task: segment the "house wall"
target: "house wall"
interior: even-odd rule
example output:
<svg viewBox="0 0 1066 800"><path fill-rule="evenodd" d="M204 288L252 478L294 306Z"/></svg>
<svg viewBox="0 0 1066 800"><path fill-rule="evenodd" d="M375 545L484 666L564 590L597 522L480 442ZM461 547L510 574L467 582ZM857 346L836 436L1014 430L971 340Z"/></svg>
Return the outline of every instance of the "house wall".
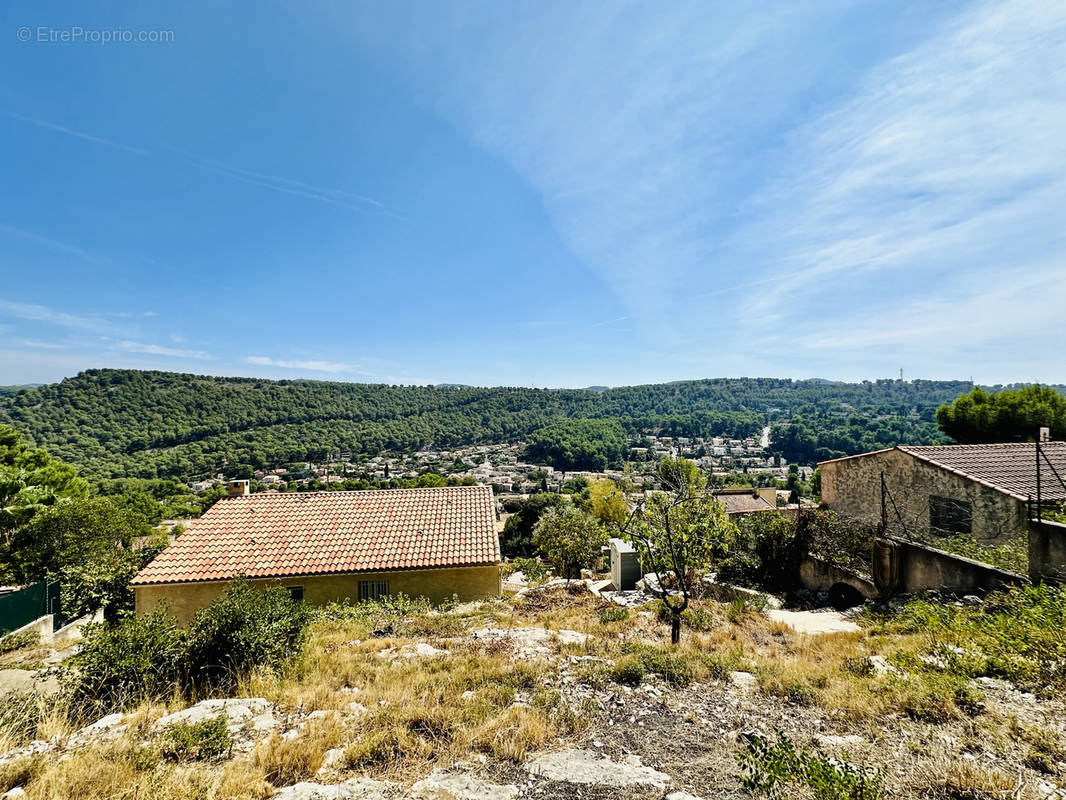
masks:
<svg viewBox="0 0 1066 800"><path fill-rule="evenodd" d="M249 581L251 585L264 588L283 586L303 586L305 602L316 604L357 599L359 581L388 581L390 594L402 593L414 597L423 596L438 604L456 594L462 602L501 595L500 567L496 565L474 567L334 575L323 575L278 579L254 579ZM141 615L154 608L161 602L167 602L171 611L183 625L188 623L199 609L206 607L226 590L228 582L216 582L139 586L135 587L136 614Z"/></svg>
<svg viewBox="0 0 1066 800"><path fill-rule="evenodd" d="M930 495L968 501L972 508L972 534L979 542L992 543L1027 535L1028 523L1025 503L971 480L931 465L904 452L895 449L820 464L822 502L839 514L875 524L881 520L881 474L883 470L887 487L907 526L916 531L929 532ZM888 508L889 524L896 525L896 511L890 504Z"/></svg>

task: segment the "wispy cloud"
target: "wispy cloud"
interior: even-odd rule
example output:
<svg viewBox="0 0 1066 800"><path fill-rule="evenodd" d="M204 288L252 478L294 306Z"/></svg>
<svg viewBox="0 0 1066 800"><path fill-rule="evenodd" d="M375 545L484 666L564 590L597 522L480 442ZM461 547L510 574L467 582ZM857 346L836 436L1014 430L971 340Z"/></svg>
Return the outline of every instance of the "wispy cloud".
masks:
<svg viewBox="0 0 1066 800"><path fill-rule="evenodd" d="M301 360L276 359L264 356L249 356L244 359L246 363L256 365L316 372L338 373L347 372L358 372L356 366L348 363L309 359Z"/></svg>
<svg viewBox="0 0 1066 800"><path fill-rule="evenodd" d="M119 142L97 136L81 131L44 120L26 116L12 112L5 112L8 117L45 129L51 130L97 144L120 150L141 156L149 156L148 151Z"/></svg>
<svg viewBox="0 0 1066 800"><path fill-rule="evenodd" d="M0 223L0 231L14 237L25 239L68 254L77 256L86 260L96 262L105 261L101 257L82 248L16 226Z"/></svg>
<svg viewBox="0 0 1066 800"><path fill-rule="evenodd" d="M971 6L924 44L874 70L853 99L792 134L793 157L790 168L752 203L758 220L739 234L735 243L776 278L765 290L751 295L745 308L748 319L789 318L813 299L832 295L845 311L854 303L892 308L903 298L948 290L974 272L989 273L984 289L990 298L1001 295L1004 285L1028 284L1032 269L1049 257L1066 261L1066 241L1060 221L1066 214L1066 52L1066 5L1015 0Z"/></svg>
<svg viewBox="0 0 1066 800"><path fill-rule="evenodd" d="M154 344L125 340L118 343L120 349L127 352L170 357L203 360L211 360L215 356L204 351L166 347Z"/></svg>
<svg viewBox="0 0 1066 800"><path fill-rule="evenodd" d="M628 315L606 320L591 324L586 327L590 328L596 328L613 324L628 320L629 319Z"/></svg>
<svg viewBox="0 0 1066 800"><path fill-rule="evenodd" d="M42 349L60 349L65 346L58 342L51 342L33 339L23 339L15 339L12 343L18 346Z"/></svg>
<svg viewBox="0 0 1066 800"><path fill-rule="evenodd" d="M374 211L393 216L399 216L394 211L375 199L368 196L347 191L317 186L278 176L236 168L198 157L184 152L184 157L191 163L200 168L224 175L234 180L274 191L306 198L362 212Z"/></svg>
<svg viewBox="0 0 1066 800"><path fill-rule="evenodd" d="M14 302L0 299L0 314L24 320L43 323L106 335L121 335L123 329L112 322L95 315L69 313L38 304Z"/></svg>
<svg viewBox="0 0 1066 800"><path fill-rule="evenodd" d="M363 48L402 73L437 110L481 147L506 162L539 196L562 241L600 276L623 305L646 349L716 339L742 351L769 329L825 333L804 339L811 353L842 353L828 343L847 340L853 325L892 319L962 348L973 324L950 310L956 291L974 313L1016 314L1027 337L1036 329L1025 303L1041 303L1039 285L1027 296L1001 292L1003 284L1019 285L1048 259L1066 262L1066 49L1066 4L1052 0L990 0L922 5L912 21L863 39L885 9L863 9L847 2L798 2L761 14L740 3L615 6L576 2L527 5L521 15L500 7L439 3L431 13L410 14L410 6L385 19L346 16L343 20ZM859 374L876 374L897 357L868 355ZM1066 352L1066 325L1047 334L1059 353ZM985 316L979 336L993 337L1000 318ZM984 286L963 281L972 273L987 276Z"/></svg>

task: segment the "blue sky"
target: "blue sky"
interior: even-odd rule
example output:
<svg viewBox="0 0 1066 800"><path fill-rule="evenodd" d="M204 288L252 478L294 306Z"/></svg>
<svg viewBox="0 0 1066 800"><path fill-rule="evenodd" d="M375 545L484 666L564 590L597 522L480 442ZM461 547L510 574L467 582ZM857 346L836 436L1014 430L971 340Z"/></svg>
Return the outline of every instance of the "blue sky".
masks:
<svg viewBox="0 0 1066 800"><path fill-rule="evenodd" d="M1066 8L1059 0L976 2L591 3L567 2L262 3L255 6L220 3L62 4L14 0L0 15L0 384L52 381L90 367L141 367L213 374L387 382L577 386L747 375L860 379L895 376L1066 382ZM138 38L141 31L170 41L88 41L108 35Z"/></svg>

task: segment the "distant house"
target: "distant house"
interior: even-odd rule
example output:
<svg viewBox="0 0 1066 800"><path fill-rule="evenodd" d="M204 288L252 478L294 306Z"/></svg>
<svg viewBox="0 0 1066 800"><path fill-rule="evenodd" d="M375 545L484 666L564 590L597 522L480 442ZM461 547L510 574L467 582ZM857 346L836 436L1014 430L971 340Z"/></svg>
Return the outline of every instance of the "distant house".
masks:
<svg viewBox="0 0 1066 800"><path fill-rule="evenodd" d="M819 463L822 502L832 509L850 517L876 524L882 515L882 475L884 480L886 517L892 525L901 524L911 531L945 536L968 535L988 544L1028 534L1028 500L1037 496L1036 447L1031 443L930 446L903 446ZM1042 492L1043 499L1066 499L1066 490L1053 474L1051 466L1066 479L1066 442L1048 442L1041 446L1051 465L1044 461Z"/></svg>
<svg viewBox="0 0 1066 800"><path fill-rule="evenodd" d="M744 488L722 489L713 492L714 499L722 506L727 514L733 516L759 512L776 510L776 488L769 487L767 488Z"/></svg>
<svg viewBox="0 0 1066 800"><path fill-rule="evenodd" d="M247 495L246 482L237 482L236 492L216 503L132 580L138 616L165 601L183 624L222 593L231 579L244 575L256 586L285 586L295 596L312 603L371 599L398 592L439 602L454 595L465 601L500 594L500 552L492 490L487 486L472 486L370 491L341 491Z"/></svg>

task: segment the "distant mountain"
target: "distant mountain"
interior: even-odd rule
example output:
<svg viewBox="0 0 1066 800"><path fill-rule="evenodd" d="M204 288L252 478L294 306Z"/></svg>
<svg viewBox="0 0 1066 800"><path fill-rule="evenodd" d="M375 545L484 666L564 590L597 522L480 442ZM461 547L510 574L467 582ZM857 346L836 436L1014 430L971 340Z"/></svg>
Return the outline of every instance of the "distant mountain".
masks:
<svg viewBox="0 0 1066 800"><path fill-rule="evenodd" d="M882 381L851 383L764 378L710 379L624 387L554 390L511 387L405 386L221 377L148 371L99 369L87 371L63 381L0 394L0 419L91 476L190 479L224 470L261 468L320 458L326 451L345 451L353 457L482 443L519 441L562 419L617 419L631 437L650 431L679 436L754 436L768 422L777 428L790 423L803 423L789 440L790 453L806 454L844 453L878 445L932 442L940 435L934 422L935 408L972 388L968 381ZM820 437L812 443L808 430Z"/></svg>
<svg viewBox="0 0 1066 800"><path fill-rule="evenodd" d="M590 386L584 388L584 391L603 392L611 388L607 386Z"/></svg>

